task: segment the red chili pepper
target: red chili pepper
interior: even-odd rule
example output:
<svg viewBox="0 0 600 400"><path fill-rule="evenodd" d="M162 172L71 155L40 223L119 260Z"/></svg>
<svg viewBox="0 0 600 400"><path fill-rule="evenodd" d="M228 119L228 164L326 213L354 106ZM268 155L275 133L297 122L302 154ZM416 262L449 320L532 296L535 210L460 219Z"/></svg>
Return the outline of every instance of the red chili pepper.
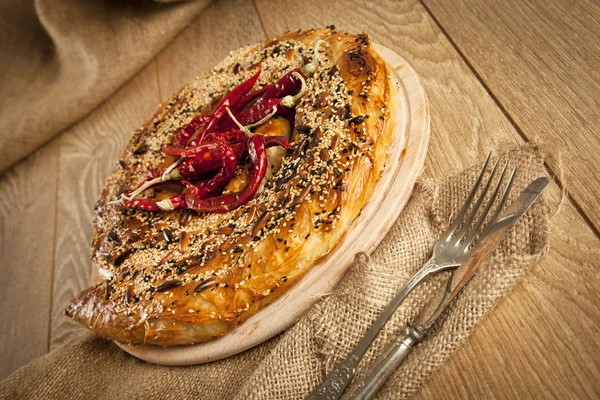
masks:
<svg viewBox="0 0 600 400"><path fill-rule="evenodd" d="M291 95L295 94L300 89L302 84L300 79L296 76L295 72L299 74L306 79L306 75L302 73L300 68L297 68L289 72L279 79L275 84L269 85L268 89L261 95L259 99L279 98L283 97L287 95Z"/></svg>
<svg viewBox="0 0 600 400"><path fill-rule="evenodd" d="M150 180L159 177L163 172L163 170L159 170L155 168L149 163L148 169L142 172L142 174L146 176L148 180Z"/></svg>
<svg viewBox="0 0 600 400"><path fill-rule="evenodd" d="M196 133L200 125L204 124L199 134L199 138L196 142L201 143L206 133L212 131L226 113L226 108L238 110L242 108L246 103L241 102L245 95L249 92L256 82L262 69L259 63L256 74L240 84L228 93L215 108L212 114L207 116L200 116L196 117L187 125L179 130L174 143L178 146L183 146L187 145L189 141Z"/></svg>
<svg viewBox="0 0 600 400"><path fill-rule="evenodd" d="M249 142L228 144L221 137L216 144L219 148L215 150L215 143L207 143L197 147L205 149L210 148L210 152L200 153L193 157L185 160L178 168L179 174L183 177L193 177L208 171L209 165L211 170L221 167L220 171L212 178L204 181L195 186L186 180L179 182L171 180L157 183L147 188L147 189L166 184L185 184L192 193L189 196L199 199L203 199L220 194L232 178L237 168L238 160L246 157L249 153ZM284 136L270 136L254 135L253 141L262 141L264 149L276 146L281 146L288 150L293 148ZM132 208L138 208L150 211L165 211L159 206L158 201L149 199L132 199L124 202L125 206ZM169 199L174 210L185 208L187 204L187 194L182 194ZM182 168L188 168L185 163L192 160L201 166L192 171L182 171ZM211 154L210 165L202 156L206 154ZM161 175L162 171L154 170L157 178ZM237 205L245 204L249 199ZM255 194L251 193L250 198ZM194 149L184 149L189 151ZM243 195L243 190L239 195Z"/></svg>
<svg viewBox="0 0 600 400"><path fill-rule="evenodd" d="M250 201L257 191L266 172L268 162L266 154L264 137L260 135L254 135L248 142L248 151L251 162L251 167L248 185L239 192L219 196L204 200L199 197L197 192L189 186L186 195L186 201L188 206L198 212L208 212L223 213L234 209Z"/></svg>
<svg viewBox="0 0 600 400"><path fill-rule="evenodd" d="M148 211L166 211L159 206L159 201L151 199L132 199L124 202L124 205L129 208L137 208L142 209ZM173 210L177 210L181 209L186 208L187 204L185 200L185 194L181 194L168 199L171 203Z"/></svg>
<svg viewBox="0 0 600 400"><path fill-rule="evenodd" d="M221 169L213 178L206 180L195 186L186 180L177 183L193 188L197 197L202 198L221 194L223 189L233 177L237 167L237 158L234 150L221 139L218 144L220 152L218 157L221 165ZM163 202L162 208L160 202L152 199L133 199L124 201L125 206L132 208L140 208L149 211L165 211L165 206ZM173 207L167 207L175 210L187 207L184 193L168 199ZM163 182L157 184L165 183Z"/></svg>
<svg viewBox="0 0 600 400"><path fill-rule="evenodd" d="M238 114L236 118L241 125L246 126L257 122L265 118L273 112L273 108L277 108L275 115L282 115L288 119L293 125L294 113L289 108L283 105L281 98L271 98L254 104L254 105ZM223 120L219 127L221 129L225 130L230 129L236 125L230 118Z"/></svg>
<svg viewBox="0 0 600 400"><path fill-rule="evenodd" d="M137 208L149 211L164 211L164 209L159 206L160 202L165 202L166 199L160 201L152 199L130 199L132 200L127 200L123 203L126 207L133 208ZM185 194L183 193L167 199L171 202L172 209L175 210L186 208L187 205L185 201ZM153 187L164 184L173 184L182 185L182 182L175 182L162 182L152 186Z"/></svg>
<svg viewBox="0 0 600 400"><path fill-rule="evenodd" d="M183 127L177 132L176 137L174 142L176 146L177 145L184 146L189 140L196 132L199 127L203 124L208 122L212 116L197 116L188 124L184 127Z"/></svg>
<svg viewBox="0 0 600 400"><path fill-rule="evenodd" d="M196 177L204 173L215 170L221 167L223 156L219 150L214 152L210 152L186 159L181 163L177 169L178 172L181 177L189 178Z"/></svg>
<svg viewBox="0 0 600 400"><path fill-rule="evenodd" d="M286 138L283 136L263 136L265 144L265 148L267 148L267 149L271 147L280 146L284 148L289 151L293 149L293 148Z"/></svg>
<svg viewBox="0 0 600 400"><path fill-rule="evenodd" d="M231 129L226 131L221 130L217 131L207 132L204 138L204 142L209 142L217 140L218 137L224 138L226 142L230 144L239 143L246 143L246 134L241 131L237 129ZM196 140L192 140L188 145L187 148L197 147L200 143Z"/></svg>
<svg viewBox="0 0 600 400"><path fill-rule="evenodd" d="M165 147L163 150L164 153L170 155L175 156L192 157L212 152L218 151L220 148L220 144L214 141L208 142L192 147Z"/></svg>
<svg viewBox="0 0 600 400"><path fill-rule="evenodd" d="M292 95L296 93L301 86L301 80L293 72L299 73L302 77L306 79L306 75L302 73L301 68L296 68L286 74L273 84L266 86L263 88L250 93L245 96L243 100L248 104L257 97L256 104L270 98L281 98L287 95Z"/></svg>
<svg viewBox="0 0 600 400"><path fill-rule="evenodd" d="M262 69L259 63L256 74L240 84L228 93L217 106L211 115L210 119L203 127L200 131L196 143L202 143L203 139L207 132L212 132L226 114L226 108L237 110L244 106L240 101L244 95L248 93L257 81Z"/></svg>
<svg viewBox="0 0 600 400"><path fill-rule="evenodd" d="M238 163L238 159L233 148L223 142L222 152L223 156L221 169L214 177L195 186L185 179L183 182L188 188L188 192L193 190L193 196L202 199L213 196L220 195L224 189L233 177L237 168Z"/></svg>
<svg viewBox="0 0 600 400"><path fill-rule="evenodd" d="M252 101L260 96L269 89L272 85L268 85L260 89L258 89L245 95L240 101L241 104L245 104L246 105L251 103Z"/></svg>
<svg viewBox="0 0 600 400"><path fill-rule="evenodd" d="M169 154L174 153L178 154L184 151L192 152L196 151L197 154L190 155L174 170L167 175L162 182L158 182L148 187L147 189L153 188L161 184L168 183L174 180L185 178L192 178L200 176L205 173L215 170L221 167L223 157L220 146L214 143L208 143L200 148L202 152L195 148L193 149L174 147L165 149ZM159 170L149 166L147 170L142 173L147 177L147 181L159 178L165 173L165 169ZM242 150L239 154L244 154Z"/></svg>
<svg viewBox="0 0 600 400"><path fill-rule="evenodd" d="M224 132L215 132L217 131L207 133L205 137L205 141L213 141L218 139L216 138L223 138L226 142L230 144L237 143L246 143L247 138L245 133L238 129L234 129Z"/></svg>

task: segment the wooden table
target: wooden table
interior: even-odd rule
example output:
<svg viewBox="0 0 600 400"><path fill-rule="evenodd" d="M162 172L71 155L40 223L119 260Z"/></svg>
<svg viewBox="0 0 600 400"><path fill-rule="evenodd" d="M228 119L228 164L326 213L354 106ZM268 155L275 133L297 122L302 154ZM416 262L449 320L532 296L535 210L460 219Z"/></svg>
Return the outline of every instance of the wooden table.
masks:
<svg viewBox="0 0 600 400"><path fill-rule="evenodd" d="M403 55L421 76L431 102L432 134L424 177L441 177L482 161L488 151L500 152L527 143L539 145L548 152L546 168L554 183L550 195L553 210L559 210L551 219L551 249L530 275L483 321L469 341L419 392L418 398L504 398L559 397L597 398L600 394L600 201L600 110L598 104L600 96L600 6L589 1L447 0L367 1L299 0L233 0L214 3L134 78L88 116L21 163L0 176L1 260L0 378L82 332L61 314L71 298L90 283L92 267L89 258L92 208L129 135L154 112L158 103L182 84L221 60L231 50L289 30L330 25L353 32L366 31L373 40Z"/></svg>

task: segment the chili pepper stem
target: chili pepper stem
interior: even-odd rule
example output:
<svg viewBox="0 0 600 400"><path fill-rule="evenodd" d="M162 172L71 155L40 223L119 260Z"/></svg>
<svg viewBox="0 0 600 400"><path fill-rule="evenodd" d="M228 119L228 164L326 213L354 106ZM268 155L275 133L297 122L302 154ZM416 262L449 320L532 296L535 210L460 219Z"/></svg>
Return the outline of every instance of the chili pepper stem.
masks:
<svg viewBox="0 0 600 400"><path fill-rule="evenodd" d="M283 97L282 102L283 105L288 108L292 108L294 107L296 102L305 94L306 86L306 82L302 74L301 74L297 72L292 73L301 81L301 88L299 92L294 96L286 95L288 96Z"/></svg>
<svg viewBox="0 0 600 400"><path fill-rule="evenodd" d="M319 50L319 46L325 41L318 39L320 40L315 41L314 46L313 57L312 62L305 65L301 68L301 72L307 76L311 76L316 72L318 60Z"/></svg>
<svg viewBox="0 0 600 400"><path fill-rule="evenodd" d="M256 122L245 126L247 127L245 128L253 128L263 124L266 122L277 113L277 107L275 106L273 106L271 113L268 114L268 115Z"/></svg>
<svg viewBox="0 0 600 400"><path fill-rule="evenodd" d="M161 210L166 211L173 211L174 209L173 203L172 203L170 199L164 199L160 201L159 201L156 203Z"/></svg>
<svg viewBox="0 0 600 400"><path fill-rule="evenodd" d="M161 176L145 182L144 182L139 188L135 190L128 196L123 193L121 196L122 200L126 200L127 201L132 200L140 194L146 190L153 185L162 182L162 176Z"/></svg>
<svg viewBox="0 0 600 400"><path fill-rule="evenodd" d="M253 135L249 129L241 124L235 117L228 106L227 108L226 106L226 110L229 115L233 121L239 128L241 131L245 133L248 138L252 137Z"/></svg>
<svg viewBox="0 0 600 400"><path fill-rule="evenodd" d="M184 158L182 157L176 161L168 167L165 170L161 176L162 181L176 179L178 178L168 178L172 171L183 162Z"/></svg>
<svg viewBox="0 0 600 400"><path fill-rule="evenodd" d="M139 188L134 191L127 197L123 192L122 199L127 201L132 200L140 194L152 186L159 183L170 180L176 180L181 179L181 175L178 170L173 170L171 167L175 166L183 160L183 158L177 162L173 164L169 167L172 171L168 172L166 171L160 176L151 180L144 182Z"/></svg>

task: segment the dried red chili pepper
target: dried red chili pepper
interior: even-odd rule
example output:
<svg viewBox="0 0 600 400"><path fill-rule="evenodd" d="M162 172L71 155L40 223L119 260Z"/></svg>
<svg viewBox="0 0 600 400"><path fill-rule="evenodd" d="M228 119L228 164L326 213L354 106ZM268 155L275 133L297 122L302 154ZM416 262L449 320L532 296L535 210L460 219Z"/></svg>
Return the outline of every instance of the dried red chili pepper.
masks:
<svg viewBox="0 0 600 400"><path fill-rule="evenodd" d="M195 196L201 199L222 194L223 189L224 189L234 176L238 163L238 159L233 148L223 142L222 153L222 166L218 173L214 177L195 186L188 181L182 181L188 187L188 191L193 190Z"/></svg>
<svg viewBox="0 0 600 400"><path fill-rule="evenodd" d="M293 123L294 113L287 107L283 103L283 99L279 98L271 98L254 104L254 105L235 116L239 123L244 126L252 125L270 116L278 115L282 115ZM224 129L231 129L235 124L231 118L223 120L219 128Z"/></svg>
<svg viewBox="0 0 600 400"><path fill-rule="evenodd" d="M241 102L247 104L256 99L255 104L271 98L280 98L287 95L291 95L299 89L301 85L301 81L293 72L300 73L305 78L307 77L302 73L300 68L296 68L286 74L276 82L249 93L244 96Z"/></svg>
<svg viewBox="0 0 600 400"><path fill-rule="evenodd" d="M222 213L230 211L250 201L257 191L266 172L268 162L266 154L264 137L260 135L256 135L248 140L248 151L251 163L251 167L248 184L240 192L223 195L204 200L199 197L197 192L193 188L188 186L188 190L186 193L186 201L188 206L198 212L209 212Z"/></svg>
<svg viewBox="0 0 600 400"><path fill-rule="evenodd" d="M192 157L210 152L218 151L219 146L217 142L220 138L221 139L230 144L239 143L245 143L246 137L244 133L238 130L232 130L225 132L214 132L208 133L205 138L207 140L201 144L195 144L191 143L186 147L165 147L163 150L164 153L169 155L187 157Z"/></svg>
<svg viewBox="0 0 600 400"><path fill-rule="evenodd" d="M180 194L171 198L159 201L150 199L136 199L128 200L124 201L124 205L129 208L137 208L142 209L148 211L171 211L176 210L183 209L187 207L184 194ZM169 201L170 205L166 203Z"/></svg>
<svg viewBox="0 0 600 400"><path fill-rule="evenodd" d="M272 85L267 85L260 89L258 89L245 95L240 101L241 104L243 104L247 105L260 96L269 89Z"/></svg>
<svg viewBox="0 0 600 400"><path fill-rule="evenodd" d="M131 208L137 208L142 209L148 211L171 211L186 208L185 194L183 193L167 199L160 200L148 199L135 199L125 200L123 203L126 207ZM183 183L177 182L170 182L170 184L174 184L183 185Z"/></svg>
<svg viewBox="0 0 600 400"><path fill-rule="evenodd" d="M222 161L222 156L219 149L202 154L199 154L183 160L176 169L166 173L166 169L160 170L150 167L143 173L148 179L148 181L160 178L162 182L180 179L183 178L193 178L198 177L205 173L216 170L221 167Z"/></svg>
<svg viewBox="0 0 600 400"><path fill-rule="evenodd" d="M213 177L200 183L199 185L194 186L186 180L179 183L194 188L195 193L200 199L221 194L223 189L232 178L237 167L238 159L233 148L227 144L221 139L217 144L219 147L219 154L218 158L221 165L220 171ZM149 211L170 211L185 208L186 204L184 193L171 198L158 201L150 199L135 199L127 200L123 203L130 208L140 208Z"/></svg>
<svg viewBox="0 0 600 400"><path fill-rule="evenodd" d="M185 184L189 189L194 191L193 195L200 199L220 194L224 188L232 178L237 167L238 160L246 157L249 152L247 142L228 145L222 137L217 143L207 143L192 149L182 149L197 155L186 160L175 170L167 176L167 181L162 180L147 186L145 190L164 184L174 184L173 179L179 179L183 177L192 177L197 176L201 173L221 167L220 171L212 178L202 182L196 186L191 185L187 180L178 184ZM125 206L132 208L138 208L150 211L167 211L185 208L186 202L184 194L160 201L148 199L131 199L124 202ZM254 135L261 138L265 149L276 146L281 146L288 150L293 148L284 136L270 136ZM190 160L194 160L200 166L189 172L185 163ZM162 171L155 171L156 179L162 176ZM167 199L171 203L167 205ZM202 149L203 153L198 150Z"/></svg>
<svg viewBox="0 0 600 400"><path fill-rule="evenodd" d="M212 152L185 159L174 172L170 174L170 179L177 179L180 177L191 178L200 176L200 175L217 169L221 167L223 156L220 151L217 152Z"/></svg>
<svg viewBox="0 0 600 400"><path fill-rule="evenodd" d="M250 78L240 84L232 90L222 99L213 112L210 119L202 128L198 134L198 137L195 141L195 143L202 143L205 135L213 130L219 123L226 114L226 109L228 108L237 110L242 108L245 104L241 103L242 98L248 93L257 81L262 69L260 63L257 68L257 72ZM188 144L185 141L183 145Z"/></svg>
<svg viewBox="0 0 600 400"><path fill-rule="evenodd" d="M294 149L293 148L286 138L283 136L263 136L265 143L265 147L266 149L277 146L280 146L284 148L289 151Z"/></svg>
<svg viewBox="0 0 600 400"><path fill-rule="evenodd" d="M210 120L211 116L198 116L192 119L190 123L180 129L177 133L174 141L175 145L184 146L189 140L196 132L201 125L206 123Z"/></svg>
<svg viewBox="0 0 600 400"><path fill-rule="evenodd" d="M302 80L296 75L299 74L306 80L306 75L302 73L301 68L296 68L286 74L273 84L269 85L262 95L257 100L256 102L272 98L281 98L285 96L295 94L302 87Z"/></svg>
<svg viewBox="0 0 600 400"><path fill-rule="evenodd" d="M235 118L240 125L249 127L258 124L274 115L282 115L293 124L294 122L294 114L292 110L295 106L298 99L303 95L306 82L303 74L298 70L294 70L287 74L268 90L250 107L236 115ZM221 130L231 129L234 125L233 117L222 119L220 126ZM283 95L283 97L267 97L272 94L279 95ZM295 81L291 81L291 76L301 85L297 85ZM298 90L300 86L298 93L291 95Z"/></svg>

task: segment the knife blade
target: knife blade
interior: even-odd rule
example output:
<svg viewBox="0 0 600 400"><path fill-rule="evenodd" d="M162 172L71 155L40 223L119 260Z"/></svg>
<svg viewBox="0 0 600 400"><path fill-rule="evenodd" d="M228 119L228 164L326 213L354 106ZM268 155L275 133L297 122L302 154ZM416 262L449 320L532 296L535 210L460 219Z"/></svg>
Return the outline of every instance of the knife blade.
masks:
<svg viewBox="0 0 600 400"><path fill-rule="evenodd" d="M451 275L444 289L437 294L419 314L413 323L425 330L431 327L456 296L484 262L541 194L548 184L548 178L542 177L533 181L506 210L500 218L483 232L482 238L471 254Z"/></svg>
<svg viewBox="0 0 600 400"><path fill-rule="evenodd" d="M431 327L472 277L479 268L546 188L549 182L547 178L542 177L533 181L522 191L518 197L495 222L488 227L481 236L482 238L464 262L455 270L451 274L445 286L430 300L413 321L407 325L406 334L390 345L361 380L349 390L343 399L358 399L365 400L373 398L378 391L397 368L408 356L416 344L423 340Z"/></svg>

